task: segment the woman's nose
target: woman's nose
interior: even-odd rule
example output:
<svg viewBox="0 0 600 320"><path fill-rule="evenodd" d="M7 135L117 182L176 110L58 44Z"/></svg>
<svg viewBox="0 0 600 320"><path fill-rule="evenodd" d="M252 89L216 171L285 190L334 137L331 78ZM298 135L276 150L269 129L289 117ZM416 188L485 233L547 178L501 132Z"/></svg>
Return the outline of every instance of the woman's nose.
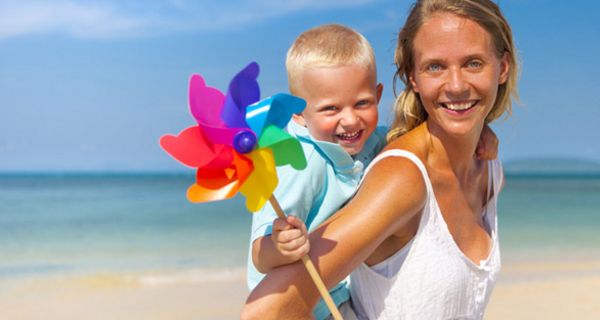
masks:
<svg viewBox="0 0 600 320"><path fill-rule="evenodd" d="M466 92L468 93L468 86L464 76L463 71L459 68L450 68L449 71L447 80L446 85L446 91L453 96L459 97Z"/></svg>

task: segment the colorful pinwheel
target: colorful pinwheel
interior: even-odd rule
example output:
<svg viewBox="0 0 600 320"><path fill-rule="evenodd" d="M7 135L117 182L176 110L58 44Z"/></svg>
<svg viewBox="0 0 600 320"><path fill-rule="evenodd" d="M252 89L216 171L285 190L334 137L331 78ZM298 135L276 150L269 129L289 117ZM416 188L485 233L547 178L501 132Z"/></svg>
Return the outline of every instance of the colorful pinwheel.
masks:
<svg viewBox="0 0 600 320"><path fill-rule="evenodd" d="M204 79L195 73L190 79L189 96L190 110L198 125L184 129L178 136L165 135L160 138L160 146L175 159L188 166L197 168L196 181L187 191L187 198L192 202L203 202L230 198L239 191L245 196L247 209L253 212L259 210L271 196L278 182L275 167L288 164L298 170L305 169L306 160L299 142L283 130L293 114L301 112L305 106L304 100L287 94L278 94L259 101L260 93L257 80L259 64L252 62L235 76L231 82L226 96L216 89L206 86Z"/></svg>
<svg viewBox="0 0 600 320"><path fill-rule="evenodd" d="M256 80L259 72L258 64L253 62L237 74L231 82L226 96L216 89L206 86L204 79L199 75L193 75L190 80L189 97L190 110L198 125L184 129L178 136L165 135L160 138L160 145L169 154L180 162L188 166L197 168L196 183L189 187L186 197L193 202L203 202L230 198L240 191L246 198L246 205L249 211L256 212L269 200L278 216L286 218L276 199L272 195L278 182L275 167L288 164L298 170L306 168L306 160L302 148L297 140L281 129L287 125L293 113L300 113L306 105L304 100L287 94L278 94L259 101L260 93L258 84ZM304 255L302 261L329 309L336 320L342 318L327 289L309 257Z"/></svg>

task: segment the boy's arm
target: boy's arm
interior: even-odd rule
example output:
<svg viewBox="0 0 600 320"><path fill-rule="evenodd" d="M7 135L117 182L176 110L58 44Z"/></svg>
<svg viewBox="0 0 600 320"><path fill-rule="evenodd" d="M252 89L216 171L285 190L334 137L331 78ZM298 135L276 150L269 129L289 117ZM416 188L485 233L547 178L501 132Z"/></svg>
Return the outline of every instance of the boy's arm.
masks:
<svg viewBox="0 0 600 320"><path fill-rule="evenodd" d="M276 219L273 224L273 234L260 237L252 243L252 260L257 270L262 273L266 273L276 267L292 263L301 259L310 249L306 227L303 221L294 216L288 216L285 220L280 218Z"/></svg>
<svg viewBox="0 0 600 320"><path fill-rule="evenodd" d="M315 199L322 191L326 166L325 160L313 153L305 151L308 163L306 169L299 171L287 166L277 168L279 182L274 194L287 217L293 216L304 225ZM264 273L276 266L290 263L297 260L289 261L290 258L281 257L278 253L271 234L277 234L283 231L284 227L277 229L273 222L278 223L277 214L268 202L261 210L253 214L251 241L251 255L254 266L259 272ZM299 228L301 224L296 224ZM287 232L283 232L284 237Z"/></svg>

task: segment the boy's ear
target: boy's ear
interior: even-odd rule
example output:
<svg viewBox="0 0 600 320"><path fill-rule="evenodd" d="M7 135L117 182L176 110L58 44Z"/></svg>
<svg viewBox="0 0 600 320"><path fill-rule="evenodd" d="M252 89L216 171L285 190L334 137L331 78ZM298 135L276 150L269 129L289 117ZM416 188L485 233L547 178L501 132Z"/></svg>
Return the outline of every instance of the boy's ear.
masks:
<svg viewBox="0 0 600 320"><path fill-rule="evenodd" d="M383 89L383 84L379 83L378 82L376 89L377 98L377 102L379 103L382 95Z"/></svg>
<svg viewBox="0 0 600 320"><path fill-rule="evenodd" d="M301 113L299 114L294 114L292 115L292 119L298 124L302 126L306 127L306 122L302 114Z"/></svg>

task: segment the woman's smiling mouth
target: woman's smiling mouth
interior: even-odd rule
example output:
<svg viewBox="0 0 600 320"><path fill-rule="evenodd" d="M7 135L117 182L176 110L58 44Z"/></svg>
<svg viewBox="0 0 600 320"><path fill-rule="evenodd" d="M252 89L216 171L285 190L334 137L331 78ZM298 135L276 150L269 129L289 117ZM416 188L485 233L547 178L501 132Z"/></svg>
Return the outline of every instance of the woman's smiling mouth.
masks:
<svg viewBox="0 0 600 320"><path fill-rule="evenodd" d="M478 102L478 100L473 101L463 102L458 103L456 102L452 103L448 102L444 103L440 103L439 105L446 109L454 111L465 111L470 109L474 107Z"/></svg>

